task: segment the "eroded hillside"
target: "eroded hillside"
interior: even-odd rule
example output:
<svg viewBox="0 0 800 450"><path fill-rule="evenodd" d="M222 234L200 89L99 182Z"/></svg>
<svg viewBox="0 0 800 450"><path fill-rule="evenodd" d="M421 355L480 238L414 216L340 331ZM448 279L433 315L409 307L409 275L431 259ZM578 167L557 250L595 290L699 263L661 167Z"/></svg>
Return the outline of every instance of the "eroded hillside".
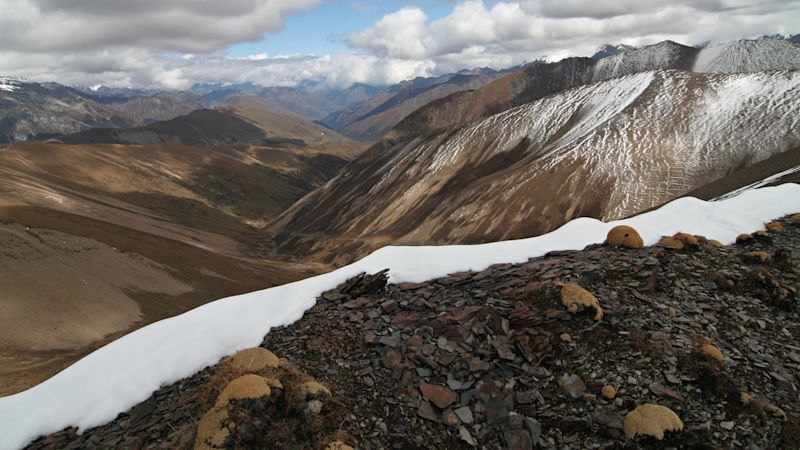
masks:
<svg viewBox="0 0 800 450"><path fill-rule="evenodd" d="M581 215L611 220L650 208L749 165L798 146L797 107L800 102L800 72L785 71L724 75L671 70L641 73L574 88L455 129L393 145L387 142L376 146L343 170L341 175L296 204L273 226L286 250L329 255L332 260L348 252L355 254L393 242L400 244L431 244L484 242L538 235Z"/></svg>

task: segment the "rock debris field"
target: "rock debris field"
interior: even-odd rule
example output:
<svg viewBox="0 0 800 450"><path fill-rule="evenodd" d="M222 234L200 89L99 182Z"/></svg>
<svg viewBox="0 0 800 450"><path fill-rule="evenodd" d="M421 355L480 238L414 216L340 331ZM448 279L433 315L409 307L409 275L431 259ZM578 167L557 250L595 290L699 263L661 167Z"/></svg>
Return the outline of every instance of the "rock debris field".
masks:
<svg viewBox="0 0 800 450"><path fill-rule="evenodd" d="M387 284L384 273L365 274L321 295L316 305L292 326L270 331L261 345L281 359L260 375L245 375L228 360L163 388L113 422L77 435L73 428L36 440L28 448L272 448L385 449L444 448L574 449L583 448L663 448L754 449L800 448L800 401L797 378L800 367L800 322L797 290L800 285L800 216L791 216L726 246L694 236L676 235L655 246L638 249L597 244L581 251L555 252L522 264L498 264L480 272L457 273L424 283ZM270 386L236 401L225 391L240 377ZM214 420L221 434L208 434L209 413L229 408ZM322 395L308 395L310 384Z"/></svg>

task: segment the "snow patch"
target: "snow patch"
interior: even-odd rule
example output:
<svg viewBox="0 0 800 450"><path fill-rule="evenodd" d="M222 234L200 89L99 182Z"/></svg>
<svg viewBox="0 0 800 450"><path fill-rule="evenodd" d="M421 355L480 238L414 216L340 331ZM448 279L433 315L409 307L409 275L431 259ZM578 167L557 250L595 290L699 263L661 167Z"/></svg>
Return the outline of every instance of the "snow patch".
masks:
<svg viewBox="0 0 800 450"><path fill-rule="evenodd" d="M713 198L712 201L718 201L732 198L750 190L761 187L774 182L786 176L800 171L800 166L797 166L772 175L761 180L717 197Z"/></svg>
<svg viewBox="0 0 800 450"><path fill-rule="evenodd" d="M788 41L769 39L760 39L758 40L739 40L701 50L693 66L693 72L734 73L788 69L800 69L800 45Z"/></svg>
<svg viewBox="0 0 800 450"><path fill-rule="evenodd" d="M385 247L355 263L326 274L268 289L215 301L178 316L154 323L129 334L95 351L50 379L27 391L0 399L0 448L9 449L23 446L40 435L55 432L70 426L76 426L83 430L106 423L148 397L161 386L191 375L240 349L259 345L263 337L271 328L295 323L313 305L319 294L362 272L374 273L388 267L390 282L420 282L463 270L481 270L495 263L520 263L555 250L579 250L590 244L602 242L611 227L623 223L635 227L650 246L662 237L680 231L701 235L727 243L733 242L738 234L762 228L765 221L800 211L800 184L786 184L779 186L747 191L733 198L717 202L706 202L693 198L678 199L658 209L626 220L607 223L587 218L576 219L548 234L532 238L478 245L461 245L434 247Z"/></svg>
<svg viewBox="0 0 800 450"><path fill-rule="evenodd" d="M22 77L14 76L0 76L0 91L14 92L19 89L20 85L26 83L30 81Z"/></svg>

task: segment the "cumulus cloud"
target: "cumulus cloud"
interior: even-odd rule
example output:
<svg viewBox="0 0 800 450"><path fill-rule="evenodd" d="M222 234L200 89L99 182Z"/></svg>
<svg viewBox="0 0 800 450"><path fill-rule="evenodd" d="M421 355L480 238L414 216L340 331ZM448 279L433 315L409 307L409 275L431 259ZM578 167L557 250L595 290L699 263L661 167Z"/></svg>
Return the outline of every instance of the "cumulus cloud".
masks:
<svg viewBox="0 0 800 450"><path fill-rule="evenodd" d="M305 81L312 81L335 87L347 87L354 83L365 83L377 85L397 83L411 77L432 75L434 71L433 62L378 57L371 55L344 54L321 56L309 56L301 55L271 58L264 54L258 54L235 58L220 53L208 54L169 54L138 49L112 51L94 51L77 54L40 54L0 52L0 66L4 74L17 75L40 81L56 81L70 85L102 85L112 87L131 87L185 89L196 83L252 83L264 86L295 86Z"/></svg>
<svg viewBox="0 0 800 450"><path fill-rule="evenodd" d="M122 46L186 52L206 52L220 50L234 43L259 40L265 33L279 31L283 24L282 18L286 13L307 9L321 2L321 0L181 0L174 1L148 0L0 0L0 30L4 30L0 43L0 50L9 50L39 52L68 51L82 51Z"/></svg>
<svg viewBox="0 0 800 450"><path fill-rule="evenodd" d="M424 12L415 8L408 8L385 16L373 26L349 36L348 43L353 47L378 55L399 58L428 59L438 66L451 67L461 60L463 67L479 63L495 67L544 57L555 59L571 55L589 55L602 43L650 44L666 39L692 44L709 40L720 41L753 35L791 32L800 20L800 2L781 0L676 0L672 2L656 0L526 0L518 2L502 1L490 5L480 0L458 2L451 14L433 21L423 20Z"/></svg>
<svg viewBox="0 0 800 450"><path fill-rule="evenodd" d="M796 33L800 17L800 0L646 0L586 0L454 1L450 14L432 20L421 7L408 6L386 15L372 25L349 34L345 39L353 52L322 56L295 55L286 57L258 54L235 58L224 55L225 49L236 43L259 40L267 33L279 32L287 13L310 8L326 0L0 0L0 73L72 84L185 89L195 83L232 83L251 82L266 86L291 86L310 80L344 87L353 83L390 84L418 76L432 76L474 67L504 68L541 58L555 60L570 56L589 56L602 43L645 45L668 39L688 44L776 33ZM371 8L371 3L354 2L360 8Z"/></svg>

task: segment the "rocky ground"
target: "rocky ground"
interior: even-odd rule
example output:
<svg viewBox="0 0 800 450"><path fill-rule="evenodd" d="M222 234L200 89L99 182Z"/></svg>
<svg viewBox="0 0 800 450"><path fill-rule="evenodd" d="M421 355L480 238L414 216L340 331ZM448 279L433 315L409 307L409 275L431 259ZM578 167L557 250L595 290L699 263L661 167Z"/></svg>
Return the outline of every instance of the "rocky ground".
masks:
<svg viewBox="0 0 800 450"><path fill-rule="evenodd" d="M274 396L270 407L244 407L249 414L231 414L232 436L247 435L254 430L269 430L269 439L225 441L231 447L318 448L335 438L362 449L397 448L660 448L763 449L800 447L800 395L797 388L800 365L800 327L797 290L800 285L800 225L788 219L733 246L717 247L714 242L675 239L642 250L595 245L579 252L558 252L520 264L498 264L478 273L459 273L425 283L386 285L382 273L354 279L320 296L316 306L294 325L268 333L262 345L323 384L331 391L317 419L311 420L287 406L284 412L275 408L288 393ZM190 448L196 443L197 423L210 409L209 400L224 390L219 378L229 371L222 364L166 387L113 422L78 435L71 429L37 440L29 448ZM625 416L642 404L664 405L676 414L683 429L665 432L663 440L640 434L633 437ZM587 301L585 311L570 312L564 304L565 283L577 283L598 299L602 314Z"/></svg>

